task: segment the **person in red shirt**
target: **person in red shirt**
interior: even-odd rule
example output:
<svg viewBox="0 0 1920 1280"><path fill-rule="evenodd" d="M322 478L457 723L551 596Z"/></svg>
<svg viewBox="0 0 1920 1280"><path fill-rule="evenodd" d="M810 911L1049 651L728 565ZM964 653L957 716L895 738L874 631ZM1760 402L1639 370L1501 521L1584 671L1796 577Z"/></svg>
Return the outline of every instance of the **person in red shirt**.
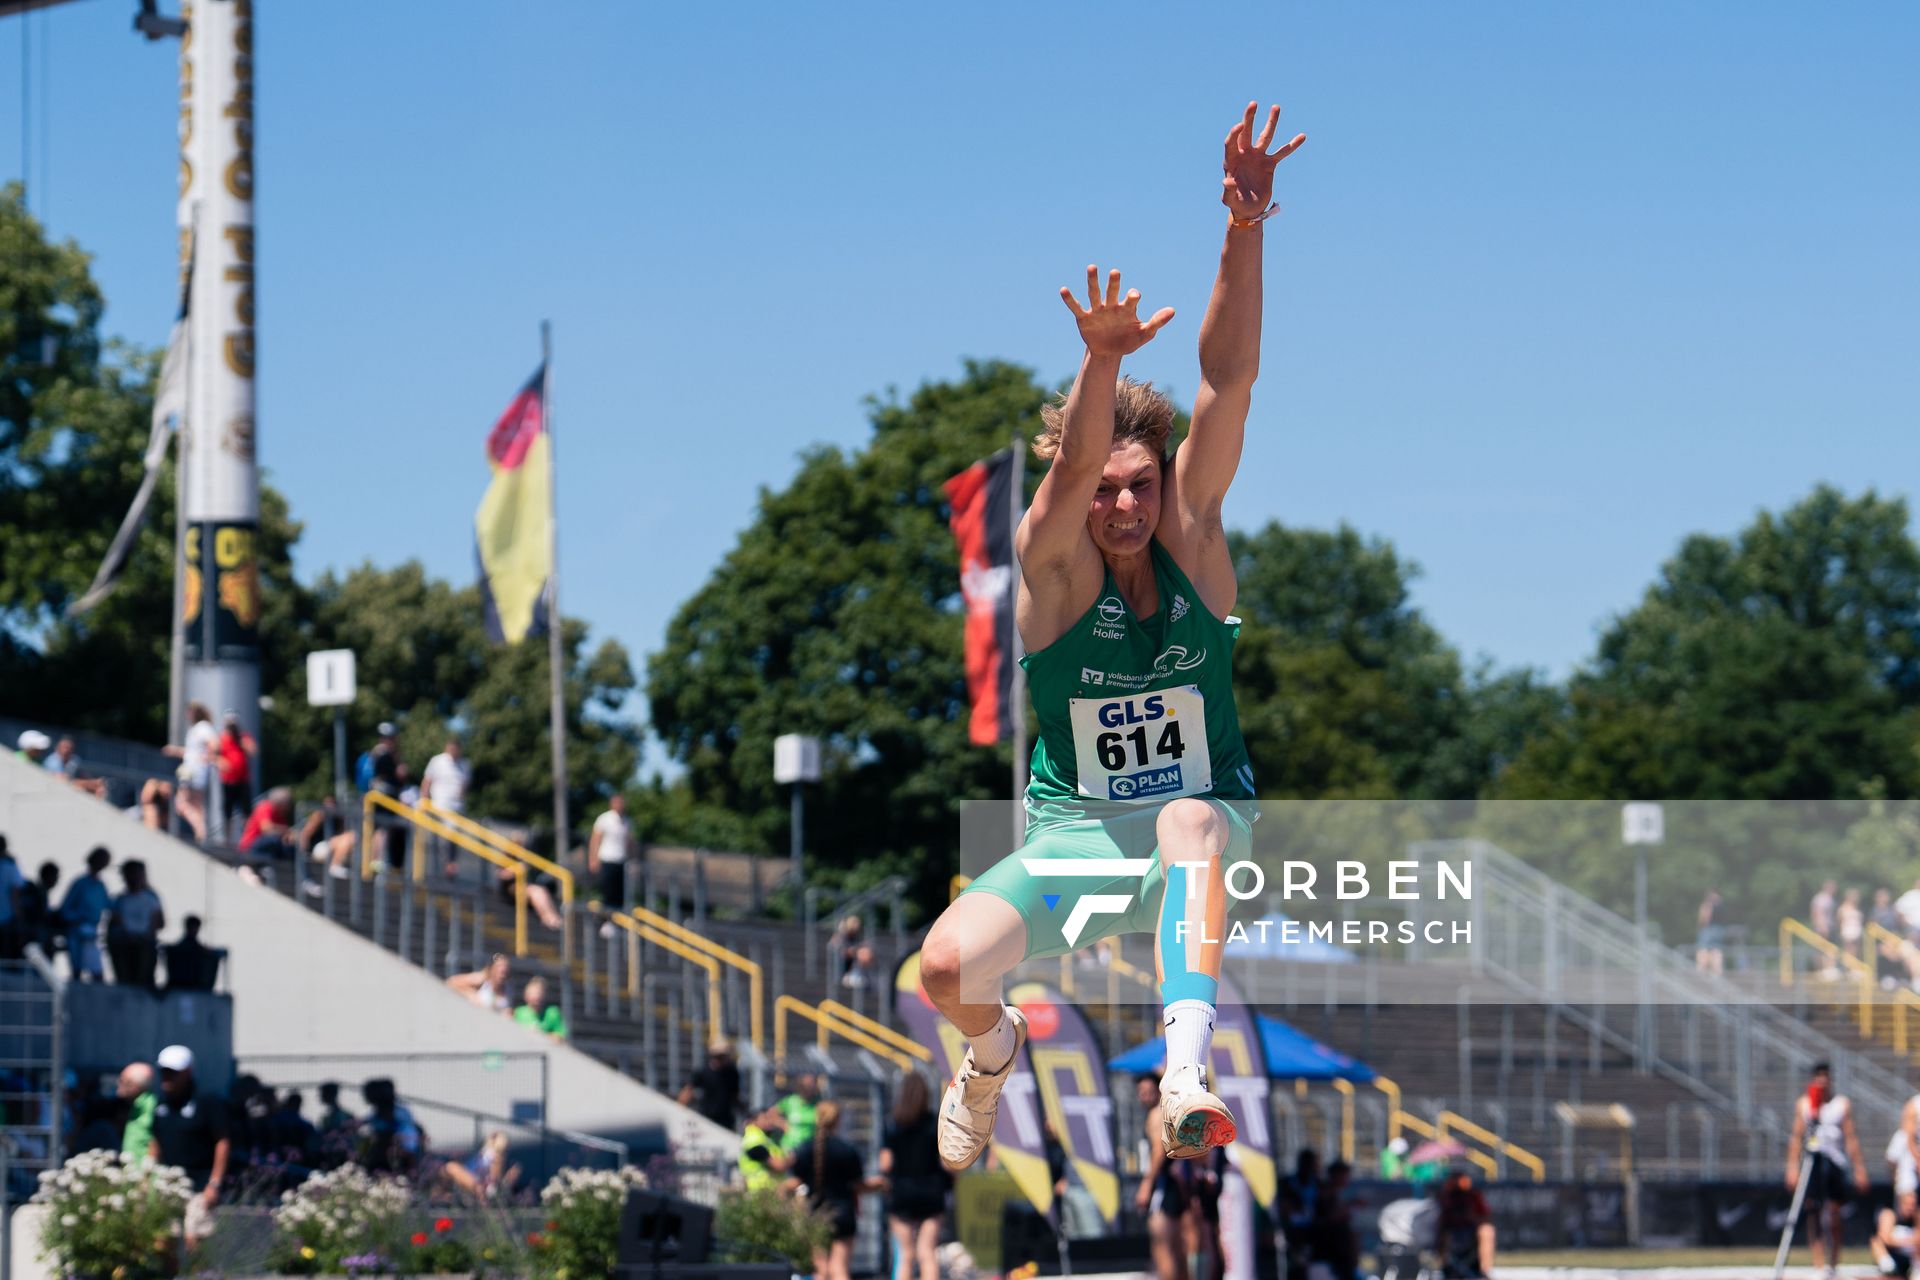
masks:
<svg viewBox="0 0 1920 1280"><path fill-rule="evenodd" d="M246 821L238 846L241 851L265 857L289 858L294 854L290 837L294 808L290 789L281 786L271 790L254 806Z"/></svg>
<svg viewBox="0 0 1920 1280"><path fill-rule="evenodd" d="M252 794L253 761L258 749L255 740L243 728L236 713L230 710L225 713L222 731L215 747L215 763L221 782L228 831L240 815L248 813Z"/></svg>

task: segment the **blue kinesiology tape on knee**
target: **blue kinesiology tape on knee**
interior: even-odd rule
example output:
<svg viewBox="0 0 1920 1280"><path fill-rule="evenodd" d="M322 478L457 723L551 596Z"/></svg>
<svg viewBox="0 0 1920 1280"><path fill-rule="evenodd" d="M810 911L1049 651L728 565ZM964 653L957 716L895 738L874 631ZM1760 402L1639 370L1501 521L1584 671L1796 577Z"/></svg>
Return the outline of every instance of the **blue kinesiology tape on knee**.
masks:
<svg viewBox="0 0 1920 1280"><path fill-rule="evenodd" d="M1187 960L1187 941L1181 937L1179 927L1185 916L1188 904L1188 868L1176 865L1167 869L1161 911L1159 936L1163 976L1160 988L1163 1005L1182 1000L1200 1000L1210 1005L1217 1004L1218 978L1192 969Z"/></svg>

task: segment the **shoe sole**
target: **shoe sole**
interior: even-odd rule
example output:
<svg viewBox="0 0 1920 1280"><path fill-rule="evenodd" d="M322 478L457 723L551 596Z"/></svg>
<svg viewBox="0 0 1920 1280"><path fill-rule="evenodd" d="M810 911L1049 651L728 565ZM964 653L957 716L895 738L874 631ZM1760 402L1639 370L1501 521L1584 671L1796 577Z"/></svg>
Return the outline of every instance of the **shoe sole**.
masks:
<svg viewBox="0 0 1920 1280"><path fill-rule="evenodd" d="M1193 1158L1215 1148L1231 1144L1237 1137L1237 1128L1231 1116L1223 1112L1200 1107L1184 1117L1175 1131L1173 1147L1168 1152L1169 1158L1180 1159Z"/></svg>

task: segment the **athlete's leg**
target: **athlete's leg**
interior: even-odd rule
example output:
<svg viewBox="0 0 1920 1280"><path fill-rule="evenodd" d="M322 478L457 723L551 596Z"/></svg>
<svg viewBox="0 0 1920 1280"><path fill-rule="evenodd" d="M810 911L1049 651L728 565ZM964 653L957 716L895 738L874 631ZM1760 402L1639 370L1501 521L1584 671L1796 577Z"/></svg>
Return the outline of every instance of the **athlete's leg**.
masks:
<svg viewBox="0 0 1920 1280"><path fill-rule="evenodd" d="M1235 831L1223 807L1200 799L1181 799L1168 804L1157 816L1156 833L1165 882L1156 937L1156 958L1164 1007L1167 1060L1162 1086L1165 1141L1171 1158L1188 1158L1233 1141L1237 1131L1229 1109L1209 1091L1206 1066L1211 1044L1227 921L1223 858Z"/></svg>
<svg viewBox="0 0 1920 1280"><path fill-rule="evenodd" d="M960 1070L944 1091L937 1116L937 1146L944 1165L955 1173L973 1165L992 1137L1001 1091L1011 1075L1024 1037L1024 1018L1003 1002L1003 977L1024 959L1028 947L1026 918L1010 901L991 892L974 892L957 898L935 923L921 951L921 984L931 1002L970 1042Z"/></svg>
<svg viewBox="0 0 1920 1280"><path fill-rule="evenodd" d="M921 951L921 982L934 1007L969 1039L988 1033L1004 1014L1003 978L1025 958L1028 926L1018 910L1009 902L988 892L961 895L936 919Z"/></svg>

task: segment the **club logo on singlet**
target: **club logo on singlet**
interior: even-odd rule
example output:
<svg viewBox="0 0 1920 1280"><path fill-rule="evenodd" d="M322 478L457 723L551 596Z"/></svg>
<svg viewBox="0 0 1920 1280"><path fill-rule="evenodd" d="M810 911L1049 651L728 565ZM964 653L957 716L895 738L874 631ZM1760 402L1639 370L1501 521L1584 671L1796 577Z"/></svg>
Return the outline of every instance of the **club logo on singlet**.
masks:
<svg viewBox="0 0 1920 1280"><path fill-rule="evenodd" d="M1124 603L1116 596L1108 595L1095 606L1095 624L1091 631L1096 638L1114 640L1124 639L1126 633L1124 624L1126 612Z"/></svg>

